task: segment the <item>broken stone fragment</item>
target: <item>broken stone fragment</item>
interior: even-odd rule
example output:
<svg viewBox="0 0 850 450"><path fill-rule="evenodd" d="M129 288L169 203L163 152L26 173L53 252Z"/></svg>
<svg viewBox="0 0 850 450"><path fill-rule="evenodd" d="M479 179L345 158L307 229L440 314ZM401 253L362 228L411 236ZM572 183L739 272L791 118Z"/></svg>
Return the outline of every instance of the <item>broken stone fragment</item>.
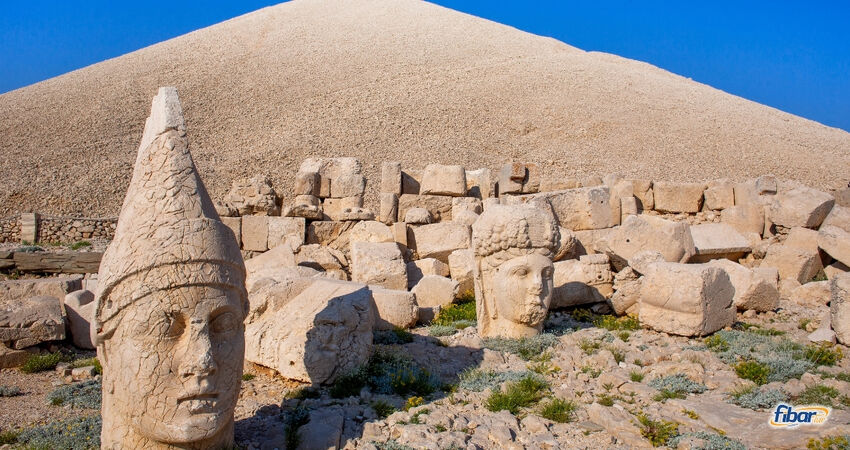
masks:
<svg viewBox="0 0 850 450"><path fill-rule="evenodd" d="M769 209L769 217L774 224L789 228L796 227L817 228L824 220L834 205L834 197L827 193L803 186L799 186L778 194Z"/></svg>
<svg viewBox="0 0 850 450"><path fill-rule="evenodd" d="M376 243L370 242L352 242L351 247L351 271L352 281L359 282L366 284L380 286L388 289L405 290L408 286L407 269L401 252L397 244L393 242Z"/></svg>
<svg viewBox="0 0 850 450"><path fill-rule="evenodd" d="M80 290L67 294L64 298L64 305L66 313L69 333L75 346L82 349L95 349L95 345L92 341L90 331L90 325L93 319L95 311L95 294L87 290Z"/></svg>
<svg viewBox="0 0 850 450"><path fill-rule="evenodd" d="M584 255L578 260L559 261L554 263L554 289L550 308L562 308L584 304L603 302L613 294L613 286L614 276L611 270L608 257L602 253L593 255Z"/></svg>
<svg viewBox="0 0 850 450"><path fill-rule="evenodd" d="M763 312L775 310L778 306L780 297L778 286L778 273L775 269L763 268L749 269L735 262L724 259L712 260L708 265L719 267L726 271L735 290L733 302L737 309L741 311L752 310Z"/></svg>
<svg viewBox="0 0 850 450"><path fill-rule="evenodd" d="M705 262L716 259L727 259L731 261L736 261L751 251L749 241L731 226L727 224L719 223L708 223L690 226L690 230L696 252L695 256L691 258L689 262Z"/></svg>
<svg viewBox="0 0 850 450"><path fill-rule="evenodd" d="M57 298L52 296L37 295L23 298L0 300L0 341L13 349L22 349L45 342L61 340L65 339L66 333L61 301Z"/></svg>
<svg viewBox="0 0 850 450"><path fill-rule="evenodd" d="M830 303L831 322L833 330L835 331L837 340L844 345L850 345L850 273L845 273L836 276L830 283L830 288L831 292Z"/></svg>
<svg viewBox="0 0 850 450"><path fill-rule="evenodd" d="M238 211L239 215L267 215L272 216L281 214L276 193L267 176L263 175L255 175L254 177L237 179L233 181L230 191L223 197L223 203L229 207Z"/></svg>
<svg viewBox="0 0 850 450"><path fill-rule="evenodd" d="M420 194L427 195L443 195L457 197L466 195L466 173L463 167L458 165L448 165L430 164L423 170L422 180L420 184Z"/></svg>
<svg viewBox="0 0 850 450"><path fill-rule="evenodd" d="M653 250L660 252L667 262L688 262L696 252L688 223L676 222L652 216L639 215L628 217L623 225L614 229L597 244L597 249L607 254L611 259L612 265L618 270L623 268L631 257L640 251Z"/></svg>

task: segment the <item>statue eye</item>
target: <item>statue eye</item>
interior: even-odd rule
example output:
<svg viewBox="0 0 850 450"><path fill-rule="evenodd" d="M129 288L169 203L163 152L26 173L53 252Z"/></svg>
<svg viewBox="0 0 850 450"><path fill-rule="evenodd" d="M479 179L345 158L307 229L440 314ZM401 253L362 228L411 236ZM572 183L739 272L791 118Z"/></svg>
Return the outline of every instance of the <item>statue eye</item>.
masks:
<svg viewBox="0 0 850 450"><path fill-rule="evenodd" d="M524 277L528 274L528 270L527 268L523 266L524 267L518 267L514 269L513 274L514 275L520 277Z"/></svg>
<svg viewBox="0 0 850 450"><path fill-rule="evenodd" d="M160 332L159 334L164 337L170 339L178 337L183 334L185 327L185 322L179 313L166 313L161 321L158 322L157 327Z"/></svg>
<svg viewBox="0 0 850 450"><path fill-rule="evenodd" d="M215 333L221 333L230 331L235 329L238 325L235 314L231 312L226 312L219 315L212 320L210 327L211 331Z"/></svg>

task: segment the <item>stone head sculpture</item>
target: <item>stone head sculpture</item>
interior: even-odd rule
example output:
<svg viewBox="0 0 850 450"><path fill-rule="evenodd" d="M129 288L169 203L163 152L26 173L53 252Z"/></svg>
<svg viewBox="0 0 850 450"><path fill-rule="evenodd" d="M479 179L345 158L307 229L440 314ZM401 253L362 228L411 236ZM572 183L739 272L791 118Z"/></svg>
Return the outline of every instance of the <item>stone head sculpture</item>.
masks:
<svg viewBox="0 0 850 450"><path fill-rule="evenodd" d="M233 445L233 414L240 388L244 351L244 319L248 309L244 266L235 236L220 220L193 163L189 150L180 102L175 88L161 88L153 102L112 244L104 254L99 271L99 285L92 334L103 369L103 424L101 440L103 448L216 448Z"/></svg>
<svg viewBox="0 0 850 450"><path fill-rule="evenodd" d="M535 335L541 331L552 298L553 284L553 271L552 256L559 244L559 230L554 216L548 211L528 205L507 206L493 205L486 209L473 226L473 246L475 254L474 284L479 335L483 337L499 336L515 338Z"/></svg>

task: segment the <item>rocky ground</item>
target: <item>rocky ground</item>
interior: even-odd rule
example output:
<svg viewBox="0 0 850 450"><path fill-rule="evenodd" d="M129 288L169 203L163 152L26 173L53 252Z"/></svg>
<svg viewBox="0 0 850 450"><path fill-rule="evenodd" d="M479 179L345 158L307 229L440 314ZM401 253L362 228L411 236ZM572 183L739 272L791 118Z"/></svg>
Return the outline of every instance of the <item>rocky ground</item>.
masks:
<svg viewBox="0 0 850 450"><path fill-rule="evenodd" d="M803 448L813 439L850 435L850 350L845 346L819 347L807 341L808 332L817 327L826 307L802 307L784 299L776 312L739 314L736 325L706 338L688 339L642 329L635 319L597 315L586 309L550 313L545 334L532 340L481 340L472 326L452 333L450 328L433 326L376 335L376 355L361 373L345 377L329 387L315 388L282 380L263 368L248 365L236 414L236 439L241 448L287 448L287 444L357 448L622 448L661 446L684 448ZM50 393L70 380L55 371L27 374L8 369L0 372L0 385L20 388L20 395L0 398L0 426L5 443L10 430L27 429L61 419L89 417L97 413L70 399L52 406ZM825 425L778 430L767 425L774 404L781 400L793 404L828 404L834 408Z"/></svg>

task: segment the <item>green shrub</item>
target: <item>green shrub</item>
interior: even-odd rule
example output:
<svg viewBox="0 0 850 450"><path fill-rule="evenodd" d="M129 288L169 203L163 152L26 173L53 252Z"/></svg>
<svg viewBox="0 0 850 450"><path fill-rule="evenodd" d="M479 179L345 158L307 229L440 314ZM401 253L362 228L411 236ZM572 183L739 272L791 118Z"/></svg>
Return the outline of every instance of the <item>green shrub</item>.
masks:
<svg viewBox="0 0 850 450"><path fill-rule="evenodd" d="M10 445L18 443L18 438L21 432L18 430L8 430L0 432L0 445Z"/></svg>
<svg viewBox="0 0 850 450"><path fill-rule="evenodd" d="M804 352L804 356L806 360L811 361L814 365L819 366L823 365L828 366L833 366L843 358L843 353L841 349L833 346L827 343L822 344L811 344L807 345Z"/></svg>
<svg viewBox="0 0 850 450"><path fill-rule="evenodd" d="M750 380L754 382L758 385L762 385L767 383L770 372L770 368L765 365L756 361L751 360L749 361L742 361L735 365L734 368L736 373L740 378Z"/></svg>
<svg viewBox="0 0 850 450"><path fill-rule="evenodd" d="M420 424L422 423L420 417L420 416L429 414L430 413L430 409L426 408L424 408L417 411L411 416L410 423L413 424Z"/></svg>
<svg viewBox="0 0 850 450"><path fill-rule="evenodd" d="M615 362L619 364L625 360L625 353L621 350L611 346L607 348L614 358Z"/></svg>
<svg viewBox="0 0 850 450"><path fill-rule="evenodd" d="M811 438L808 442L807 449L812 450L850 450L850 435L838 435L836 436L830 436L819 439Z"/></svg>
<svg viewBox="0 0 850 450"><path fill-rule="evenodd" d="M503 410L507 410L513 414L517 414L520 408L531 406L542 398L543 391L548 388L548 383L539 377L527 376L519 380L508 384L504 392L498 391L491 394L488 398L485 405L488 410L495 412Z"/></svg>
<svg viewBox="0 0 850 450"><path fill-rule="evenodd" d="M579 348L587 355L591 355L595 353L602 345L597 341L593 341L583 338L578 343Z"/></svg>
<svg viewBox="0 0 850 450"><path fill-rule="evenodd" d="M28 358L21 367L20 370L25 373L34 373L51 370L54 370L59 363L68 360L66 356L59 352L54 352L54 353L38 355L33 355Z"/></svg>
<svg viewBox="0 0 850 450"><path fill-rule="evenodd" d="M78 241L71 244L70 248L73 250L77 250L84 247L90 247L92 244L89 242L84 240L82 241Z"/></svg>
<svg viewBox="0 0 850 450"><path fill-rule="evenodd" d="M601 405L606 407L610 407L614 405L614 398L609 395L610 394L605 393L598 395L597 402Z"/></svg>
<svg viewBox="0 0 850 450"><path fill-rule="evenodd" d="M299 400L321 398L321 393L319 389L311 386L303 386L290 391L285 395L285 398ZM359 389L358 392L359 395Z"/></svg>
<svg viewBox="0 0 850 450"><path fill-rule="evenodd" d="M631 371L629 375L630 375L630 380L634 382L640 382L644 379L644 375L641 372L637 371Z"/></svg>
<svg viewBox="0 0 850 450"><path fill-rule="evenodd" d="M88 358L75 360L71 363L71 368L77 368L90 366L94 366L95 372L97 374L102 374L102 366L97 357Z"/></svg>
<svg viewBox="0 0 850 450"><path fill-rule="evenodd" d="M637 415L642 436L649 440L654 447L665 446L678 435L678 424L672 422L661 420L656 421L651 419L642 412Z"/></svg>
<svg viewBox="0 0 850 450"><path fill-rule="evenodd" d="M256 376L255 374L247 373L243 373L242 377L240 378L244 381L249 381L253 380Z"/></svg>
<svg viewBox="0 0 850 450"><path fill-rule="evenodd" d="M576 410L578 406L572 401L567 401L555 398L544 404L540 412L540 416L557 423L567 423L572 421Z"/></svg>
<svg viewBox="0 0 850 450"><path fill-rule="evenodd" d="M671 448L677 448L682 440L692 438L698 439L703 442L696 442L694 446L690 447L694 450L746 450L746 446L738 441L716 433L701 431L679 435L669 440L667 445Z"/></svg>
<svg viewBox="0 0 850 450"><path fill-rule="evenodd" d="M529 371L516 371L498 372L491 370L484 370L476 368L468 368L459 375L459 387L470 391L481 392L485 390L509 381L516 381L527 376L533 376Z"/></svg>
<svg viewBox="0 0 850 450"><path fill-rule="evenodd" d="M729 393L728 401L739 406L755 410L771 408L779 403L788 401L788 395L781 390L775 389L762 390L754 386L750 386L733 391Z"/></svg>
<svg viewBox="0 0 850 450"><path fill-rule="evenodd" d="M13 397L21 395L22 391L18 387L14 386L0 385L0 397Z"/></svg>
<svg viewBox="0 0 850 450"><path fill-rule="evenodd" d="M617 333L617 337L624 342L628 342L629 339L631 334L630 333L629 331L621 331Z"/></svg>
<svg viewBox="0 0 850 450"><path fill-rule="evenodd" d="M593 318L592 322L594 326L611 331L632 331L640 329L640 323L637 317L631 316L627 316L619 317L611 315L601 315Z"/></svg>
<svg viewBox="0 0 850 450"><path fill-rule="evenodd" d="M795 403L799 405L807 405L807 404L828 406L835 408L846 408L850 407L850 398L840 393L837 389L824 385L821 384L808 387L794 399Z"/></svg>
<svg viewBox="0 0 850 450"><path fill-rule="evenodd" d="M431 325L436 325L453 326L453 323L459 321L469 321L474 322L477 320L476 311L476 305L474 296L461 298L456 302L441 310L431 323Z"/></svg>
<svg viewBox="0 0 850 450"><path fill-rule="evenodd" d="M433 337L441 337L453 335L457 333L457 329L453 326L449 325L430 325L428 328L429 335Z"/></svg>
<svg viewBox="0 0 850 450"><path fill-rule="evenodd" d="M806 329L809 323L811 323L812 319L810 318L803 318L805 319L801 319L798 323L798 329L800 329L806 331Z"/></svg>
<svg viewBox="0 0 850 450"><path fill-rule="evenodd" d="M373 409L380 418L385 418L396 411L396 408L385 402L380 400L372 403L371 405Z"/></svg>
<svg viewBox="0 0 850 450"><path fill-rule="evenodd" d="M366 382L372 391L381 394L396 394L404 397L410 394L425 396L435 391L440 384L439 380L427 370L420 367L411 359L405 355L383 352L376 352L371 357L366 369Z"/></svg>
<svg viewBox="0 0 850 450"><path fill-rule="evenodd" d="M511 353L518 355L524 360L528 361L540 356L547 349L553 346L559 342L558 338L554 335L546 333L518 339L502 338L485 338L483 342L484 347L493 350Z"/></svg>
<svg viewBox="0 0 850 450"><path fill-rule="evenodd" d="M413 342L414 338L413 334L402 328L398 327L394 327L393 330L376 330L373 334L373 343L381 345L401 345Z"/></svg>
<svg viewBox="0 0 850 450"><path fill-rule="evenodd" d="M417 396L413 396L408 398L404 407L404 410L407 411L412 408L420 406L424 404L424 398Z"/></svg>
<svg viewBox="0 0 850 450"><path fill-rule="evenodd" d="M580 369L582 373L589 374L591 378L597 378L601 373L601 369L590 367L592 366L584 366Z"/></svg>
<svg viewBox="0 0 850 450"><path fill-rule="evenodd" d="M371 442L378 450L414 450L413 448L399 443L395 439L391 439L385 442Z"/></svg>
<svg viewBox="0 0 850 450"><path fill-rule="evenodd" d="M24 444L26 448L47 449L59 448L72 449L98 449L100 445L100 438L102 421L99 415L94 417L77 418L54 422L41 426L22 431L17 438L18 444Z"/></svg>
<svg viewBox="0 0 850 450"><path fill-rule="evenodd" d="M694 393L702 393L707 389L705 385L693 381L683 374L672 375L656 378L649 382L649 386L659 390L660 392L654 400L659 401L671 398L685 398L687 394Z"/></svg>
<svg viewBox="0 0 850 450"><path fill-rule="evenodd" d="M90 380L59 387L47 395L47 400L53 405L62 405L74 408L97 409L101 408L101 396L102 389L100 381Z"/></svg>
<svg viewBox="0 0 850 450"><path fill-rule="evenodd" d="M804 373L820 364L829 362L833 357L840 358L833 352L824 352L812 348L807 355L807 351L805 347L782 336L763 336L750 331L730 330L721 330L705 341L709 349L717 354L718 358L726 363L734 366L743 361L753 361L764 367L759 368L752 364L742 366L742 370L757 378L764 372L763 368L767 367L766 382L781 381L786 381L791 378L798 378Z"/></svg>

